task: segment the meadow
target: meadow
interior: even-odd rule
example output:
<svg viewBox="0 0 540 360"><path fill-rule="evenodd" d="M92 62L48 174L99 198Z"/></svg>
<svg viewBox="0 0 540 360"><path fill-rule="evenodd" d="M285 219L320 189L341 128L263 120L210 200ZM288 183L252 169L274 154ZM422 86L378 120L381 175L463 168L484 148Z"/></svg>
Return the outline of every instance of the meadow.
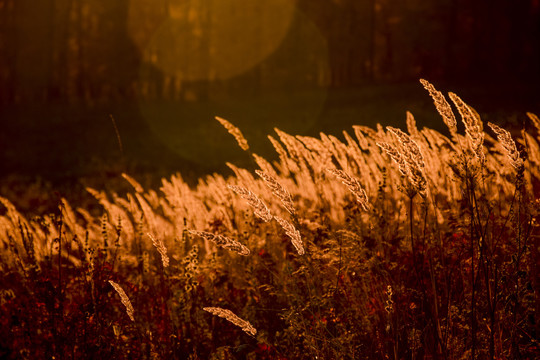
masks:
<svg viewBox="0 0 540 360"><path fill-rule="evenodd" d="M180 173L163 178L159 190L145 188L127 173L122 176L131 189L123 193L92 188L85 189L100 205L90 208L72 206L66 199L59 199L51 213L25 216L9 199L0 196L0 357L10 359L517 359L540 358L538 289L540 185L540 118L528 112L529 123L520 131L510 132L491 122L483 123L476 111L453 92L445 96L425 80L421 80L448 130L446 135L426 127L419 129L412 113L406 113L406 128L354 126L352 132L343 131L343 140L321 133L319 137L290 135L278 129L268 137L280 159L272 162L254 153L239 129L226 119L216 118L231 135L231 146L240 146L251 158L254 171L227 163L235 176L210 175L199 179L196 186L189 186Z"/></svg>

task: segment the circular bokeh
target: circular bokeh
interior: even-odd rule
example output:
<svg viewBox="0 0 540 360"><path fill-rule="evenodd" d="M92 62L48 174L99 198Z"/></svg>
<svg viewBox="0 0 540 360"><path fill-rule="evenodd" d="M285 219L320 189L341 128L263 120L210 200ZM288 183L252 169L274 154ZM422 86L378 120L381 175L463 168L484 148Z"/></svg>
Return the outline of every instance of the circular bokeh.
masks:
<svg viewBox="0 0 540 360"><path fill-rule="evenodd" d="M199 1L176 1L171 3L168 19L160 25L150 39L143 53L145 60L167 75L179 78L183 81L212 80L216 79L224 80L245 72L273 53L282 42L287 33L295 13L294 1L286 0L268 0L264 1L242 0L213 0Z"/></svg>
<svg viewBox="0 0 540 360"><path fill-rule="evenodd" d="M139 103L140 111L152 130L171 150L185 158L211 168L218 168L227 161L237 162L247 158L235 143L234 139L213 117L220 116L238 126L248 140L253 151L263 156L272 150L266 135L272 134L274 127L296 134L310 132L325 103L329 76L328 52L326 41L313 22L294 6L294 2L287 0L245 1L215 1L205 2L212 5L212 9L201 8L198 2L188 2L178 8L153 35L145 54L147 60L141 69L141 80L149 76L149 69L174 79L180 72L182 79L170 80L169 86L175 82L178 92L168 98L163 96L143 97ZM193 19L206 11L212 20L201 24ZM190 6L197 6L197 16L189 14ZM241 9L238 4L243 4L248 8Z"/></svg>

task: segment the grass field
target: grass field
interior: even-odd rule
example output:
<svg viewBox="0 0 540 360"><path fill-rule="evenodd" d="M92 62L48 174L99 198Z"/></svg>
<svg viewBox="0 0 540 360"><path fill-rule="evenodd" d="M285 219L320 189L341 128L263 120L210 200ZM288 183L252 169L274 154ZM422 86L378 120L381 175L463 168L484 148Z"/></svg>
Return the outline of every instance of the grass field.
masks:
<svg viewBox="0 0 540 360"><path fill-rule="evenodd" d="M239 151L244 160L227 164L229 176L216 174L199 178L196 184L188 184L180 174L163 176L159 189L143 186L129 174L109 179L110 187L85 189L94 200L76 206L60 196L42 195L54 191L43 184L27 189L25 196L48 199L42 214L21 211L6 197L0 197L0 357L11 359L80 359L84 358L149 359L529 359L540 357L538 291L540 184L540 119L530 112L523 131L508 132L493 119L483 122L475 110L453 93L445 95L424 83L442 119L435 129L418 127L412 113L407 113L399 129L392 120L387 126L364 122L338 137L317 132L339 125L321 122L306 126L301 136L290 135L286 122L268 132L274 155L252 144L269 125L245 132L250 148L241 132L248 120L208 124L213 141L227 135L232 154ZM338 118L347 119L347 106L335 106L343 112ZM258 110L252 105L245 119Z"/></svg>

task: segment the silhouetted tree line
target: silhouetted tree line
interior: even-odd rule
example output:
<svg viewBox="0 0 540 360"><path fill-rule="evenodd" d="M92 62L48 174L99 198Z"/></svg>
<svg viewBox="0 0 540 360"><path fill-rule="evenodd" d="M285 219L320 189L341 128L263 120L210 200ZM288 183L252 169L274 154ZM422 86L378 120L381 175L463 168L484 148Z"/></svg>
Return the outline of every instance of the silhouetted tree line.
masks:
<svg viewBox="0 0 540 360"><path fill-rule="evenodd" d="M97 99L107 97L113 99L126 98L133 95L133 83L136 79L136 72L140 62L140 55L128 36L126 24L130 0L101 1L73 0L46 0L42 1L22 0L2 0L0 8L0 51L3 55L0 59L0 96L3 103L17 103L63 101L90 103Z"/></svg>
<svg viewBox="0 0 540 360"><path fill-rule="evenodd" d="M320 1L300 0L300 7L313 18L326 36L330 49L332 80L334 86L349 86L363 83L367 80L378 81L396 81L414 79L423 76L434 80L467 79L487 80L491 77L496 77L503 81L509 78L531 78L538 79L540 67L540 0L440 0L434 1L412 0L344 0Z"/></svg>
<svg viewBox="0 0 540 360"><path fill-rule="evenodd" d="M457 79L489 80L496 77L500 81L515 79L540 80L540 0L440 0L436 1L414 0L331 0L325 1L297 0L297 11L314 22L328 45L329 73L310 77L303 85L345 87L368 83L403 81L426 77L433 81ZM144 57L141 48L162 22L171 16L171 8L188 0L0 0L0 104L14 104L64 102L92 105L98 102L112 102L143 98L184 98L188 80L165 74ZM201 27L210 25L215 7L214 0L207 0L186 8ZM186 57L203 67L211 53L208 36L201 36L200 41L184 51ZM260 65L244 82L266 87L276 71L276 67ZM203 93L216 82L209 67L209 77L203 81L193 81ZM238 2L237 11L243 11L242 2Z"/></svg>

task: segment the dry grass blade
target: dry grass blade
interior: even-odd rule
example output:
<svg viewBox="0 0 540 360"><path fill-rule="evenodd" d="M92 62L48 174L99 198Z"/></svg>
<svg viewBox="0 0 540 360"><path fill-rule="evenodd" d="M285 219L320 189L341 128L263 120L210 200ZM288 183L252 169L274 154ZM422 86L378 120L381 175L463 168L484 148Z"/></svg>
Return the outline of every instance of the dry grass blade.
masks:
<svg viewBox="0 0 540 360"><path fill-rule="evenodd" d="M208 312L212 314L225 319L235 325L239 327L245 332L250 335L255 336L258 331L247 321L242 319L229 310L217 307L204 307L203 310Z"/></svg>
<svg viewBox="0 0 540 360"><path fill-rule="evenodd" d="M522 130L522 138L523 138L528 150L527 149L528 156L528 160L532 162L533 164L540 165L540 147L538 141L532 136L528 133L526 131Z"/></svg>
<svg viewBox="0 0 540 360"><path fill-rule="evenodd" d="M424 161L419 147L415 141L411 139L411 137L399 129L391 127L387 127L388 130L397 137L401 145L401 152L404 157L406 162L410 163L411 166L416 166L423 170L424 166Z"/></svg>
<svg viewBox="0 0 540 360"><path fill-rule="evenodd" d="M406 118L407 130L411 136L417 138L421 137L421 135L417 127L416 121L412 113L408 111L406 113Z"/></svg>
<svg viewBox="0 0 540 360"><path fill-rule="evenodd" d="M123 304L126 308L126 312L132 321L135 321L134 316L134 309L128 297L125 292L120 285L116 283L113 281L109 280L109 282L113 287L119 295Z"/></svg>
<svg viewBox="0 0 540 360"><path fill-rule="evenodd" d="M156 217L153 211L151 206L149 205L141 193L136 193L135 196L137 199L139 203L147 223L149 230L153 232L156 232L157 228L156 227Z"/></svg>
<svg viewBox="0 0 540 360"><path fill-rule="evenodd" d="M540 119L536 114L529 112L526 113L529 118L532 122L535 127L540 134Z"/></svg>
<svg viewBox="0 0 540 360"><path fill-rule="evenodd" d="M457 122L454 114L450 105L447 101L443 94L439 91L430 83L424 79L420 79L420 82L429 93L433 100L437 110L443 119L443 120L449 129L451 134L457 134Z"/></svg>
<svg viewBox="0 0 540 360"><path fill-rule="evenodd" d="M392 160L398 164L399 168L399 170L403 176L407 176L408 174L407 169L407 165L403 157L396 147L387 143L379 142L375 143L388 155L389 155Z"/></svg>
<svg viewBox="0 0 540 360"><path fill-rule="evenodd" d="M266 184L271 190L274 195L279 199L287 211L293 216L296 212L290 193L274 178L266 172L258 170L255 170L256 174L260 176L264 180Z"/></svg>
<svg viewBox="0 0 540 360"><path fill-rule="evenodd" d="M490 122L488 124L493 131L497 134L497 137L500 143L506 152L512 166L517 170L523 167L523 160L520 156L519 152L513 139L512 138L510 133L506 130Z"/></svg>
<svg viewBox="0 0 540 360"><path fill-rule="evenodd" d="M291 242L297 251L298 255L303 255L305 252L302 241L301 236L299 232L291 223L286 220L279 217L275 216L276 221L280 224L287 234L291 240Z"/></svg>
<svg viewBox="0 0 540 360"><path fill-rule="evenodd" d="M389 130L397 136L400 141L400 147L399 149L387 143L377 143L377 145L389 155L393 161L397 163L401 174L408 179L413 188L408 188L414 193L418 193L424 197L427 186L427 179L424 173L424 162L416 143L405 134L397 129L389 128Z"/></svg>
<svg viewBox="0 0 540 360"><path fill-rule="evenodd" d="M454 93L450 92L449 95L451 99L457 108L462 118L463 123L464 123L467 136L471 144L473 150L480 163L484 165L485 159L485 155L482 149L484 140L483 125L477 113L457 95Z"/></svg>
<svg viewBox="0 0 540 360"><path fill-rule="evenodd" d="M231 135L233 135L239 146L245 151L249 150L249 146L247 141L240 130L235 126L233 125L228 121L220 117L216 116L215 119L220 122Z"/></svg>
<svg viewBox="0 0 540 360"><path fill-rule="evenodd" d="M192 234L213 242L218 246L235 252L242 256L246 256L250 254L250 250L245 246L238 242L222 235L215 234L207 232L192 230L187 230Z"/></svg>
<svg viewBox="0 0 540 360"><path fill-rule="evenodd" d="M353 128L359 145L361 149L365 151L369 149L370 145L364 133L365 132L370 134L372 138L375 138L376 134L373 129L365 127L365 126L354 125Z"/></svg>
<svg viewBox="0 0 540 360"><path fill-rule="evenodd" d="M169 258L167 254L167 250L165 245L162 239L156 239L152 234L148 233L148 237L151 239L153 244L156 248L157 249L161 256L163 267L165 268L169 266Z"/></svg>
<svg viewBox="0 0 540 360"><path fill-rule="evenodd" d="M358 179L352 176L344 171L336 169L327 169L327 171L331 173L341 180L343 184L345 184L351 193L355 196L357 200L365 211L370 210L371 206L369 200L365 191L358 180Z"/></svg>
<svg viewBox="0 0 540 360"><path fill-rule="evenodd" d="M268 208L254 193L249 190L239 186L229 185L227 187L232 190L246 200L250 206L254 208L254 214L265 222L271 221L273 217Z"/></svg>
<svg viewBox="0 0 540 360"><path fill-rule="evenodd" d="M260 156L254 153L252 155L255 161L260 168L262 170L270 174L276 174L276 172L272 166L267 160Z"/></svg>
<svg viewBox="0 0 540 360"><path fill-rule="evenodd" d="M130 176L125 173L122 173L122 177L127 181L128 181L133 188L134 188L137 193L142 193L144 190L142 186L134 179Z"/></svg>

